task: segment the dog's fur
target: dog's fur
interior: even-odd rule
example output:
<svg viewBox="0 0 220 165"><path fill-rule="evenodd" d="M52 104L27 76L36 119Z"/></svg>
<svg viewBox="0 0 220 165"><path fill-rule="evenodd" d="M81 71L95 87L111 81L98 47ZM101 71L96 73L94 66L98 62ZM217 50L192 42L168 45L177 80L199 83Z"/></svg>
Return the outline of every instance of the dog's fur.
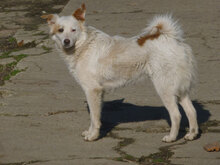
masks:
<svg viewBox="0 0 220 165"><path fill-rule="evenodd" d="M68 66L70 72L81 86L85 93L90 110L91 123L88 131L84 131L82 134L87 141L92 141L98 138L101 125L100 118L103 92L109 89L113 89L119 87L138 81L148 75L151 79L157 91L169 113L171 120L171 133L163 138L163 142L171 142L176 140L180 125L181 115L178 109L178 102L182 106L185 111L189 121L189 132L184 138L188 140L193 140L198 135L198 128L196 112L189 97L189 93L195 82L196 76L195 72L196 68L196 64L190 47L183 42L182 32L176 21L175 23L169 15L155 17L141 34L132 38L125 38L118 36L111 36L90 26L85 26L85 13L86 9L84 4L70 16L65 16L59 17L57 14L45 15L41 17L47 19L52 37L61 53L61 54Z"/></svg>

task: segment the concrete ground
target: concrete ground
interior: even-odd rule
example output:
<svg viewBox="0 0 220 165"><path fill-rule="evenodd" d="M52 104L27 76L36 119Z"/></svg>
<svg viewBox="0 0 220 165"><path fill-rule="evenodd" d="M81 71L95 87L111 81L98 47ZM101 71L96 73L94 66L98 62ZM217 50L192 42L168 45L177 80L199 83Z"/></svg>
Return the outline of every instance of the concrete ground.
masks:
<svg viewBox="0 0 220 165"><path fill-rule="evenodd" d="M191 45L198 63L199 81L197 86L192 95L192 99L197 110L201 133L198 139L194 141L183 141L187 128L187 120L183 112L180 134L176 142L167 144L161 141L162 137L168 133L170 128L170 121L167 113L149 80L121 89L106 95L102 116L103 125L101 138L94 142L85 142L80 133L89 127L89 116L85 97L80 87L69 74L67 68L55 49L53 43L49 38L47 25L38 17L42 14L54 12L63 15L70 15L82 2L78 0L61 1L46 0L38 3L28 0L21 0L17 5L14 0L0 2L0 46L1 50L0 61L0 165L24 165L28 164L45 165L89 165L158 164L173 164L216 165L220 164L220 152L207 152L203 149L204 145L214 142L220 142L220 56L219 51L220 39L219 0L187 0L183 1L177 0L156 0L152 1L140 0L119 0L105 0L85 1L87 8L86 23L112 35L119 35L129 37L138 34L146 25L147 21L157 14L172 13L174 17L178 19L185 32L186 42Z"/></svg>

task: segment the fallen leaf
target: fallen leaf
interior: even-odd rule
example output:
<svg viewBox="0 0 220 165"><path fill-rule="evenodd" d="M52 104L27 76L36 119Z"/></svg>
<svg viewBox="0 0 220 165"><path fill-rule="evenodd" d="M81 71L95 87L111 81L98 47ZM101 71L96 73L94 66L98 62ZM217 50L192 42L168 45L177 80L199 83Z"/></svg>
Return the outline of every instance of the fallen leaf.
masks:
<svg viewBox="0 0 220 165"><path fill-rule="evenodd" d="M213 142L215 143L211 143L204 146L204 149L208 152L216 152L220 151L220 144L217 142Z"/></svg>
<svg viewBox="0 0 220 165"><path fill-rule="evenodd" d="M18 47L22 47L24 44L24 40L21 41L17 43Z"/></svg>

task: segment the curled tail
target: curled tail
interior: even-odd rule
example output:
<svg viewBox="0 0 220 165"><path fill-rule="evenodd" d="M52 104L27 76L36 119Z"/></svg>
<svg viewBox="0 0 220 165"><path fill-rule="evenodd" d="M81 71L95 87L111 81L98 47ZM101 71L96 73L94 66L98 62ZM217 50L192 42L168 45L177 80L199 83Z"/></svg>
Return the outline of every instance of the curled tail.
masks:
<svg viewBox="0 0 220 165"><path fill-rule="evenodd" d="M147 28L144 29L143 33L137 40L138 45L143 46L146 41L149 40L153 40L158 38L162 35L164 35L168 37L182 41L183 40L182 35L183 33L180 27L177 23L177 21L174 21L170 15L165 15L163 16L158 16L154 17L154 18L150 23Z"/></svg>

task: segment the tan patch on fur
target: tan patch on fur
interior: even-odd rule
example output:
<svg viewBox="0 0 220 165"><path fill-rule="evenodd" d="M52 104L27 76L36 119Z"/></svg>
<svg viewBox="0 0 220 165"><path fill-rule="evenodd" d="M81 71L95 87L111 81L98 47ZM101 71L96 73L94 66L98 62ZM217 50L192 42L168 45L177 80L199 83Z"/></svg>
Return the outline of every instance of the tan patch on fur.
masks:
<svg viewBox="0 0 220 165"><path fill-rule="evenodd" d="M152 40L157 39L160 35L161 34L160 31L162 28L162 24L158 24L156 27L157 29L156 33L152 34L148 34L144 36L141 36L139 39L138 37L137 43L138 41L138 45L143 46L147 39L148 40Z"/></svg>
<svg viewBox="0 0 220 165"><path fill-rule="evenodd" d="M73 14L73 15L77 20L81 21L85 21L85 14L86 8L84 2L81 6L81 8L78 8Z"/></svg>
<svg viewBox="0 0 220 165"><path fill-rule="evenodd" d="M57 33L60 27L60 25L56 24L55 24L51 27L52 29L51 33L53 34Z"/></svg>
<svg viewBox="0 0 220 165"><path fill-rule="evenodd" d="M159 24L155 27L157 27L157 29L162 30L163 25L161 24Z"/></svg>

